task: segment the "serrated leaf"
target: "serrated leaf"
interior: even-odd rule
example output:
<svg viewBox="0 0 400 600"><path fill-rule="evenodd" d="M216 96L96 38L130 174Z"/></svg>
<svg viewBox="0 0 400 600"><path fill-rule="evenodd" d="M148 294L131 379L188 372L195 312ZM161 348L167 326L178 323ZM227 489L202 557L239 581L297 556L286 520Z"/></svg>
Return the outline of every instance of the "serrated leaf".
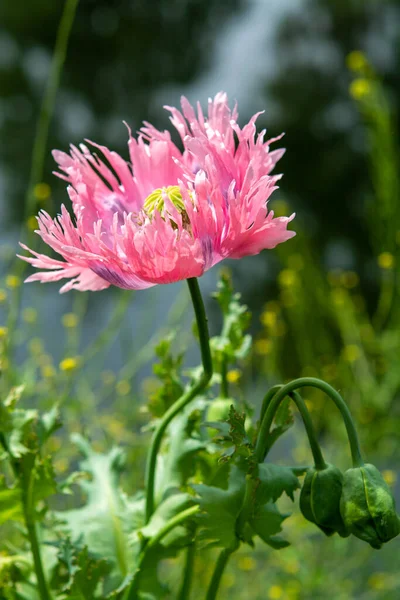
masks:
<svg viewBox="0 0 400 600"><path fill-rule="evenodd" d="M281 532L281 525L287 516L281 514L276 506L273 502L268 502L257 509L249 520L249 523L255 534L256 534L266 543L270 544L271 536Z"/></svg>
<svg viewBox="0 0 400 600"><path fill-rule="evenodd" d="M275 548L281 548L289 545L284 539L273 537L282 530L281 525L288 515L281 514L274 502L285 492L290 499L294 500L294 491L300 487L298 479L290 467L279 466L272 464L264 463L258 465L257 476L257 484L255 489L253 509L249 520L249 524L255 534L259 536L264 542Z"/></svg>
<svg viewBox="0 0 400 600"><path fill-rule="evenodd" d="M204 408L206 404L204 399L199 398L194 401L172 421L168 428L167 447L167 452L159 455L156 477L156 502L160 502L163 497L167 494L169 490L176 488L178 489L185 485L189 477L194 473L196 466L195 455L205 447L205 442L202 440L197 432L197 425L201 418Z"/></svg>
<svg viewBox="0 0 400 600"><path fill-rule="evenodd" d="M281 437L286 431L292 427L294 423L294 419L290 408L291 398L287 398L281 402L275 414L273 423L273 427L270 432L267 439L266 448L266 452L268 452L279 437Z"/></svg>
<svg viewBox="0 0 400 600"><path fill-rule="evenodd" d="M258 465L258 479L259 481L256 492L256 504L263 505L269 501L275 502L284 492L294 502L294 492L301 487L298 479L290 467L280 466L268 463L263 463Z"/></svg>
<svg viewBox="0 0 400 600"><path fill-rule="evenodd" d="M78 549L72 545L68 537L61 545L58 557L60 562L66 568L68 575L68 580L61 592L70 600L90 600L99 599L104 597L103 593L98 589L109 570L109 566L106 561L102 559L98 560L90 556L86 546L81 549Z"/></svg>
<svg viewBox="0 0 400 600"><path fill-rule="evenodd" d="M221 308L224 318L223 328L220 336L214 336L211 340L211 347L216 358L216 363L227 359L230 361L240 360L246 357L251 348L251 335L243 333L249 327L250 315L247 306L240 303L240 294L234 293L230 275L227 271L223 271L220 276L220 279L217 285L217 291L213 295L217 300Z"/></svg>
<svg viewBox="0 0 400 600"><path fill-rule="evenodd" d="M134 566L134 550L130 547L129 535L134 528L143 525L143 513L144 503L142 497L130 501L120 489L119 481L124 462L124 455L120 449L114 447L108 454L101 454L93 451L88 442L80 436L75 435L73 439L85 456L85 460L80 465L82 471L86 471L91 476L91 480L81 480L77 483L86 496L86 502L82 507L57 513L58 517L64 522L74 544L78 541L87 546L90 553L104 558L110 561L114 578L121 581Z"/></svg>
<svg viewBox="0 0 400 600"><path fill-rule="evenodd" d="M149 397L149 408L152 415L156 417L161 417L164 413L183 392L183 387L180 378L180 370L183 359L182 353L175 357L172 352L172 344L174 337L174 332L160 340L155 349L156 356L159 358L159 362L153 365L153 373L157 376L161 383L160 387Z"/></svg>
<svg viewBox="0 0 400 600"><path fill-rule="evenodd" d="M229 475L228 488L226 489L201 484L192 486L199 496L198 501L202 511L198 518L201 525L201 529L199 534L199 538L206 546L218 546L228 548L232 546L236 541L236 532L235 534L236 521L242 506L245 491L246 477L246 473L236 465L232 464Z"/></svg>
<svg viewBox="0 0 400 600"><path fill-rule="evenodd" d="M222 461L230 459L235 455L240 456L246 459L248 467L248 471L251 471L253 467L254 449L247 435L245 428L245 423L246 415L235 410L234 406L232 405L229 411L229 415L227 420L229 427L228 437L232 442L235 448L231 448L224 452L224 453L220 460Z"/></svg>

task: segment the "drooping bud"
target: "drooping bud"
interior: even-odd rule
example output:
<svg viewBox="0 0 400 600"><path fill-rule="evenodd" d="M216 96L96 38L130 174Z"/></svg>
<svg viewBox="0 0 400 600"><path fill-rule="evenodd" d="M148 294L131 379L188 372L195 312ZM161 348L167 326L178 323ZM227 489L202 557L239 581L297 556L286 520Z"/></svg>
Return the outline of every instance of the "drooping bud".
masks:
<svg viewBox="0 0 400 600"><path fill-rule="evenodd" d="M307 471L302 488L300 496L300 508L303 515L306 519L315 524L328 536L333 535L336 531L343 537L349 535L346 531L340 512L340 500L342 492L342 487L343 475L339 469L332 465L327 464L324 469L320 469L312 468Z"/></svg>
<svg viewBox="0 0 400 600"><path fill-rule="evenodd" d="M400 525L393 496L389 487L376 467L371 464L365 464L364 466L347 470L344 474L342 495L340 505L341 514L346 527L350 533L367 542L374 548L379 549L384 543L397 536L400 532Z"/></svg>

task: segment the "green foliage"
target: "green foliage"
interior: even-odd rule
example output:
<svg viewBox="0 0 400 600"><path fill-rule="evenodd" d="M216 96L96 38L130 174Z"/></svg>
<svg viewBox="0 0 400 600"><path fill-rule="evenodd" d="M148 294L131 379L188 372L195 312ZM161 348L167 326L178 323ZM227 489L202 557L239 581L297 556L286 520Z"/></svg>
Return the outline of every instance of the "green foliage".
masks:
<svg viewBox="0 0 400 600"><path fill-rule="evenodd" d="M20 487L7 487L4 476L0 476L0 525L11 521L18 522L23 522L24 517L23 510L21 492Z"/></svg>
<svg viewBox="0 0 400 600"><path fill-rule="evenodd" d="M67 573L67 580L61 589L61 594L57 600L91 600L102 597L103 591L102 583L109 569L109 565L106 560L101 559L97 560L90 556L86 546L79 550L71 544L70 538L65 538L60 545L58 556L59 564L63 566Z"/></svg>
<svg viewBox="0 0 400 600"><path fill-rule="evenodd" d="M106 559L111 565L111 574L119 583L128 573L134 564L134 553L129 538L130 528L143 524L143 501L141 497L130 499L120 490L120 477L124 467L125 459L124 454L119 448L113 448L108 454L96 453L82 436L75 435L73 439L86 458L80 465L81 470L89 474L90 479L79 479L78 484L86 498L84 504L79 508L60 512L56 515L62 523L73 544L84 544L92 555Z"/></svg>
<svg viewBox="0 0 400 600"><path fill-rule="evenodd" d="M157 498L160 499L169 493L169 490L178 489L184 487L189 479L195 474L198 463L198 453L206 448L207 440L202 438L199 431L199 426L206 404L204 399L199 398L194 401L172 421L169 427L167 451L160 455L157 471Z"/></svg>
<svg viewBox="0 0 400 600"><path fill-rule="evenodd" d="M288 542L275 535L281 532L281 525L288 515L281 514L275 503L284 493L294 502L294 491L300 487L297 477L294 474L291 468L279 466L271 464L264 463L258 465L256 483L253 501L253 506L249 522L252 532L257 535L266 543L274 548L282 548L287 546Z"/></svg>
<svg viewBox="0 0 400 600"><path fill-rule="evenodd" d="M213 337L211 341L211 346L214 352L217 362L224 358L230 362L243 359L250 353L252 337L248 334L245 334L250 322L250 314L247 306L240 303L241 294L234 292L231 278L228 271L222 271L217 285L218 291L213 294L221 309L223 316L223 326L221 335Z"/></svg>
<svg viewBox="0 0 400 600"><path fill-rule="evenodd" d="M286 432L293 426L294 422L293 414L290 407L291 402L290 398L287 398L281 402L274 416L273 425L268 435L266 446L266 451L268 452L277 440Z"/></svg>
<svg viewBox="0 0 400 600"><path fill-rule="evenodd" d="M202 512L199 516L200 529L198 537L204 547L209 547L214 546L228 548L233 547L236 543L236 521L242 507L245 489L246 477L246 472L232 463L230 469L227 489L202 484L192 485L199 496L199 502Z"/></svg>
<svg viewBox="0 0 400 600"><path fill-rule="evenodd" d="M155 348L155 353L160 362L153 364L153 371L160 381L160 385L157 390L149 397L149 408L152 415L159 418L183 392L183 387L180 378L180 368L182 364L183 354L180 354L175 358L172 352L172 344L175 336L170 334L159 341Z"/></svg>

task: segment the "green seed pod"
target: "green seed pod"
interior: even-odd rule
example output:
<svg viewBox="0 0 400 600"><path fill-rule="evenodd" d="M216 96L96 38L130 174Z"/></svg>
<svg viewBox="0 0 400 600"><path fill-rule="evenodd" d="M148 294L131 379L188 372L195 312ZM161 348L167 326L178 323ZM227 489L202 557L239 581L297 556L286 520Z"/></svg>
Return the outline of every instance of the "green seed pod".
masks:
<svg viewBox="0 0 400 600"><path fill-rule="evenodd" d="M216 397L210 404L207 411L206 420L210 422L226 421L228 419L230 408L233 404L234 408L236 404L234 399L228 398Z"/></svg>
<svg viewBox="0 0 400 600"><path fill-rule="evenodd" d="M328 536L333 535L336 531L343 537L349 535L346 531L340 512L340 501L342 490L342 485L343 475L339 469L332 465L327 464L325 469L319 469L313 468L307 471L300 495L300 508L303 515L306 519L315 524Z"/></svg>
<svg viewBox="0 0 400 600"><path fill-rule="evenodd" d="M379 549L384 543L397 536L400 532L399 519L397 515L393 496L389 487L376 467L371 464L365 464L364 466L347 470L344 474L342 495L340 505L341 514L347 529L357 537L367 542L374 548Z"/></svg>

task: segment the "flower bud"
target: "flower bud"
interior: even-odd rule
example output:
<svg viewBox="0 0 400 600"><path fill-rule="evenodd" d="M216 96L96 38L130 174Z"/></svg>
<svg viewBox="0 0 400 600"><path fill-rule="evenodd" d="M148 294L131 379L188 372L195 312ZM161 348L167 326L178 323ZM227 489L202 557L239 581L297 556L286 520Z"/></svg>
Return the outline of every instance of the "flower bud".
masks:
<svg viewBox="0 0 400 600"><path fill-rule="evenodd" d="M364 466L347 470L344 474L342 495L340 505L340 509L343 520L347 529L357 537L367 542L374 548L379 549L384 543L397 536L400 531L399 519L396 512L395 502L389 487L376 467L371 464L365 464Z"/></svg>
<svg viewBox="0 0 400 600"><path fill-rule="evenodd" d="M304 517L311 522L316 524L325 534L329 536L337 532L343 537L348 536L340 512L340 501L342 490L342 484L343 476L340 470L334 466L327 464L324 469L310 468L305 477L300 496L300 508Z"/></svg>

